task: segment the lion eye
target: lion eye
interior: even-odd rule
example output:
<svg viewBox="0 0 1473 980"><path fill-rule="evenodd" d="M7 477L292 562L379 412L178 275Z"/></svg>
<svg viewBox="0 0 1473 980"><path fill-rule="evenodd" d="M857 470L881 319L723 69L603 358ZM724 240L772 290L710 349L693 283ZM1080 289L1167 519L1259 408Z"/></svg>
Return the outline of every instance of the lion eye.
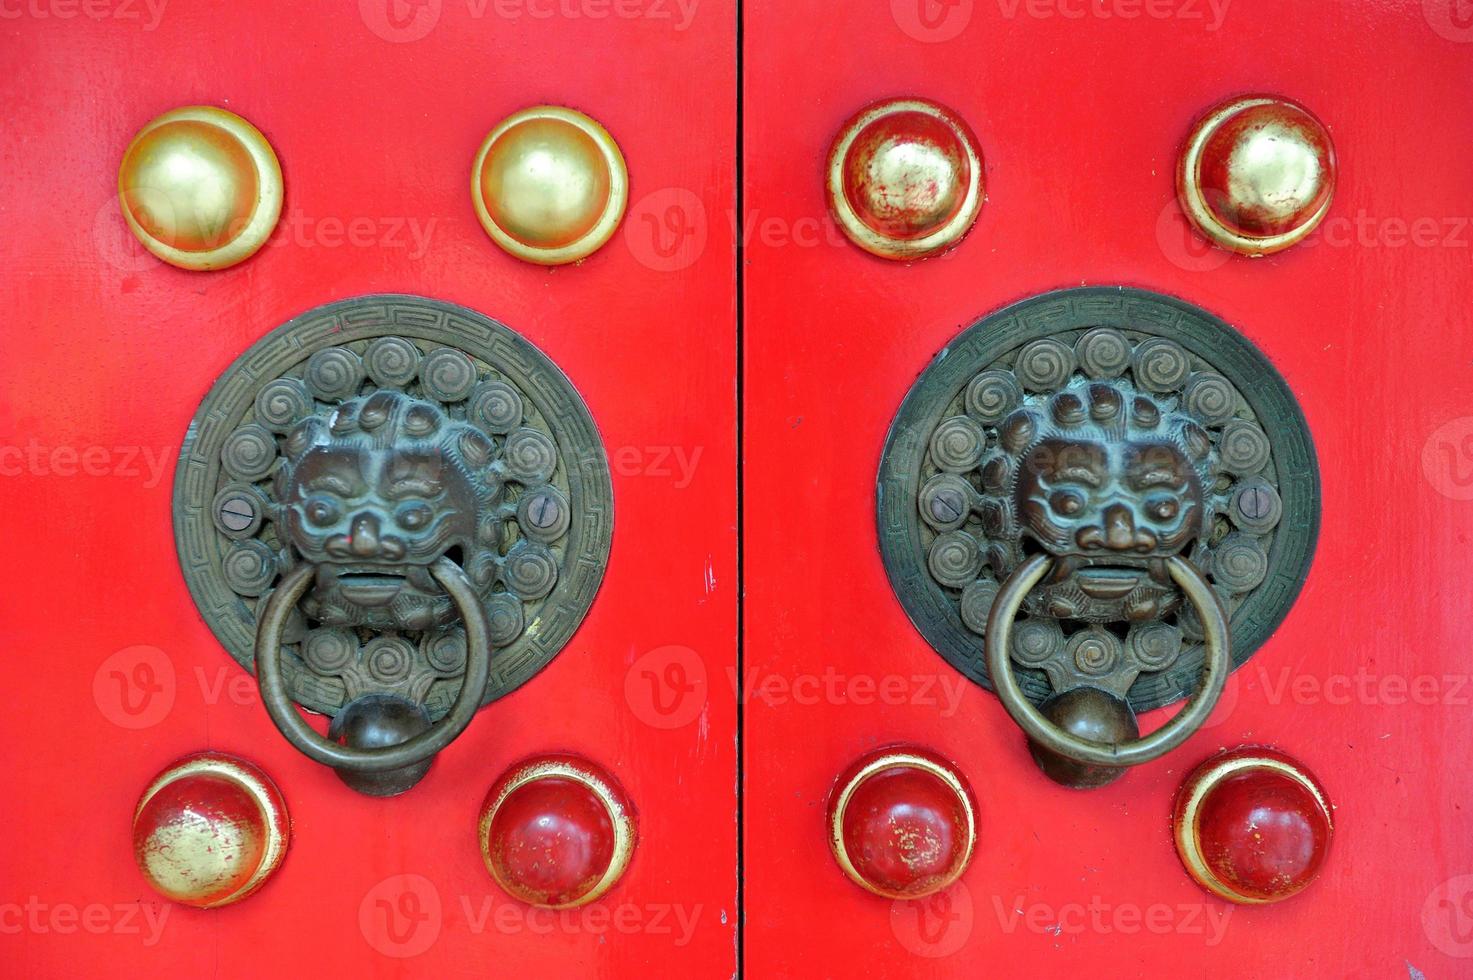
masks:
<svg viewBox="0 0 1473 980"><path fill-rule="evenodd" d="M1147 501L1146 510L1149 516L1158 521L1167 521L1176 517L1180 509L1179 501L1172 497L1157 497Z"/></svg>
<svg viewBox="0 0 1473 980"><path fill-rule="evenodd" d="M432 511L428 506L422 503L411 503L400 507L396 513L396 521L404 528L412 531L421 529L428 525L432 517Z"/></svg>
<svg viewBox="0 0 1473 980"><path fill-rule="evenodd" d="M1050 507L1058 514L1068 517L1072 517L1078 514L1084 507L1085 502L1083 497L1080 493L1070 490L1059 490L1050 495L1049 500Z"/></svg>
<svg viewBox="0 0 1473 980"><path fill-rule="evenodd" d="M317 496L309 499L304 508L307 519L312 523L319 526L326 526L336 523L340 516L340 509L336 503L327 497Z"/></svg>

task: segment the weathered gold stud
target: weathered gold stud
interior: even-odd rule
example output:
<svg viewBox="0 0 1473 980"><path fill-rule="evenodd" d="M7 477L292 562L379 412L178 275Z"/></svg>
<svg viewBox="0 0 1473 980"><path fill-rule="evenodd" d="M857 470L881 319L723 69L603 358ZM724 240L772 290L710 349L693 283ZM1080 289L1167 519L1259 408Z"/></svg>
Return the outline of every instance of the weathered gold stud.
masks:
<svg viewBox="0 0 1473 980"><path fill-rule="evenodd" d="M628 867L636 844L637 824L634 809L616 779L596 763L572 755L551 755L525 760L503 774L491 788L481 807L478 834L484 862L495 881L513 897L538 907L569 908L591 903L613 887Z"/></svg>
<svg viewBox="0 0 1473 980"><path fill-rule="evenodd" d="M827 190L830 209L842 230L856 245L884 259L909 260L936 254L958 243L974 224L985 199L983 162L975 137L960 116L938 104L914 97L880 101L860 111L843 126L830 151L827 167Z"/></svg>
<svg viewBox="0 0 1473 980"><path fill-rule="evenodd" d="M196 908L214 908L240 901L260 887L279 865L289 845L290 829L284 798L265 772L247 761L220 753L206 752L182 758L160 773L143 793L135 812L132 835L136 862L151 887L167 899Z"/></svg>
<svg viewBox="0 0 1473 980"><path fill-rule="evenodd" d="M251 123L231 112L210 106L190 106L163 113L143 127L126 150L118 173L118 192L123 215L131 231L153 255L177 267L193 270L219 270L243 261L263 246L276 226L283 203L283 182L279 163L268 141Z"/></svg>
<svg viewBox="0 0 1473 980"><path fill-rule="evenodd" d="M1177 178L1179 202L1189 219L1212 242L1234 252L1256 257L1281 251L1304 239L1318 226L1330 209L1336 181L1336 161L1332 141L1324 125L1306 109L1286 99L1258 96L1229 100L1211 110L1195 125L1182 154Z"/></svg>
<svg viewBox="0 0 1473 980"><path fill-rule="evenodd" d="M841 774L832 789L827 808L828 835L831 852L844 874L867 891L892 899L915 899L941 891L957 880L966 869L975 851L978 819L975 799L968 780L956 766L932 751L916 746L895 746L876 750L860 757Z"/></svg>
<svg viewBox="0 0 1473 980"><path fill-rule="evenodd" d="M472 168L471 193L477 216L491 239L510 254L536 264L557 265L580 261L608 242L622 219L628 199L628 177L625 162L616 142L600 124L581 112L559 106L538 106L516 112L496 125L482 143Z"/></svg>

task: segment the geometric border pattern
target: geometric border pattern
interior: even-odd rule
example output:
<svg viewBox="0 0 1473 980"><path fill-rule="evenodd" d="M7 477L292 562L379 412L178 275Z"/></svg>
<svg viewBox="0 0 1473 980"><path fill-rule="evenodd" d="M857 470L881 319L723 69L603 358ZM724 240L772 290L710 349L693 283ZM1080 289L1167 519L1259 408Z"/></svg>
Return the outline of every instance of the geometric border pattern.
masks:
<svg viewBox="0 0 1473 980"><path fill-rule="evenodd" d="M880 552L892 588L913 624L937 652L972 681L992 690L983 655L983 639L964 626L957 604L928 573L917 499L929 440L947 409L975 375L1029 342L1067 331L1105 326L1173 340L1234 383L1268 437L1284 511L1270 551L1267 578L1239 604L1230 622L1233 668L1241 666L1276 630L1297 598L1312 561L1320 523L1319 473L1314 448L1303 412L1282 376L1252 343L1217 317L1179 299L1131 287L1084 287L1056 291L1026 299L975 322L934 358L905 397L887 435L877 481L876 510ZM1187 645L1169 669L1141 675L1128 691L1128 702L1139 713L1188 697L1198 689L1206 650L1199 643ZM1041 702L1052 690L1042 672L1018 669L1019 679L1031 701Z"/></svg>

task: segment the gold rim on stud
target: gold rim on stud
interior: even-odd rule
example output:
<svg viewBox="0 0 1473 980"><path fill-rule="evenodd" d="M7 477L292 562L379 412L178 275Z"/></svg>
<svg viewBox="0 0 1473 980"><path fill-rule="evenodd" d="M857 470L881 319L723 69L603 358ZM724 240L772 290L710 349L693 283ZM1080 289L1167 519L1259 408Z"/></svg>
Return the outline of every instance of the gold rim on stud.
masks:
<svg viewBox="0 0 1473 980"><path fill-rule="evenodd" d="M260 888L281 863L289 846L290 826L284 798L280 791L264 772L253 765L219 753L202 753L171 766L154 780L143 793L135 809L134 820L135 825L147 805L157 793L178 780L200 776L211 776L224 779L239 786L250 796L260 810L265 834L260 862L250 878L232 893L196 908L216 908L239 902Z"/></svg>
<svg viewBox="0 0 1473 980"><path fill-rule="evenodd" d="M280 164L264 134L240 115L213 106L190 106L171 110L149 121L130 142L119 167L117 187L121 210L128 227L150 253L176 267L197 271L218 270L234 265L256 253L267 242L280 217L284 192ZM191 223L203 231L205 247L183 241L200 237L180 230ZM173 242L157 233L171 224L174 228ZM183 167L182 176L166 172ZM249 173L234 172L248 166ZM240 200L230 201L231 192Z"/></svg>
<svg viewBox="0 0 1473 980"><path fill-rule="evenodd" d="M885 898L902 900L913 897L879 888L864 878L854 866L844 841L843 820L852 795L868 779L884 771L899 768L908 768L923 771L941 780L955 795L966 816L965 846L960 859L955 862L956 870L942 879L935 890L942 890L956 881L969 865L975 847L977 820L970 794L958 776L950 768L924 756L912 752L898 751L877 756L861 768L839 791L831 810L828 831L831 850L840 868L851 881L870 892Z"/></svg>
<svg viewBox="0 0 1473 980"><path fill-rule="evenodd" d="M1182 154L1177 174L1177 188L1180 204L1195 227L1212 242L1227 250L1251 257L1259 257L1285 250L1306 238L1319 226L1331 208L1335 193L1334 156L1331 147L1331 170L1326 176L1330 189L1323 204L1299 226L1279 234L1260 237L1245 235L1223 224L1209 206L1203 193L1198 175L1204 149L1222 125L1240 112L1266 105L1284 105L1300 112L1319 125L1319 121L1308 110L1289 100L1265 96L1256 96L1229 100L1212 110L1197 122Z"/></svg>
<svg viewBox="0 0 1473 980"><path fill-rule="evenodd" d="M1333 828L1333 810L1318 784L1303 771L1279 759L1269 756L1241 756L1221 761L1201 776L1193 775L1187 799L1176 809L1180 817L1175 821L1174 834L1177 852L1185 868L1200 885L1217 896L1239 904L1272 904L1287 896L1264 898L1237 892L1219 879L1207 864L1201 852L1198 839L1198 817L1201 804L1208 794L1225 779L1236 774L1256 769L1267 769L1286 776L1307 790L1313 797L1326 818L1327 826Z"/></svg>
<svg viewBox="0 0 1473 980"><path fill-rule="evenodd" d="M587 894L567 902L544 906L553 909L573 908L593 902L610 890L620 879L630 863L637 839L637 831L633 815L622 799L623 794L613 789L602 777L572 760L554 759L531 762L521 767L505 779L495 796L483 809L477 827L483 863L497 884L510 895L518 896L518 889L498 875L490 848L490 829L496 815L504 801L521 786L546 778L566 778L587 788L597 797L608 816L614 832L614 840L609 865L600 879Z"/></svg>
<svg viewBox="0 0 1473 980"><path fill-rule="evenodd" d="M920 259L943 251L958 243L975 223L985 199L985 188L982 157L974 136L962 120L949 109L924 99L900 98L881 101L863 110L847 122L830 149L826 170L827 195L831 212L848 238L865 251L882 258L901 261ZM894 238L879 231L865 222L849 201L844 180L846 160L855 140L872 124L887 117L912 112L925 115L941 123L955 136L969 164L969 182L959 209L945 224L925 236L913 239Z"/></svg>
<svg viewBox="0 0 1473 980"><path fill-rule="evenodd" d="M546 105L521 110L500 121L484 139L473 161L470 190L476 215L487 233L497 245L513 256L535 264L558 265L579 261L595 252L611 238L624 215L629 193L627 167L617 143L604 127L586 114L565 107ZM582 166L579 184L591 179L595 184L607 180L602 210L589 221L579 221L577 233L567 242L560 239L561 224L569 220L566 213L556 214L571 204L564 192L577 196L581 190L556 185L536 188L543 201L542 215L536 214L539 202L508 200L505 208L529 207L533 213L524 213L520 229L511 221L494 213L498 208L486 199L487 164L498 142L518 127L541 122L562 123L595 147L604 174L588 173L587 160L570 157L565 143L561 164L575 175ZM538 237L556 240L558 244L537 244Z"/></svg>

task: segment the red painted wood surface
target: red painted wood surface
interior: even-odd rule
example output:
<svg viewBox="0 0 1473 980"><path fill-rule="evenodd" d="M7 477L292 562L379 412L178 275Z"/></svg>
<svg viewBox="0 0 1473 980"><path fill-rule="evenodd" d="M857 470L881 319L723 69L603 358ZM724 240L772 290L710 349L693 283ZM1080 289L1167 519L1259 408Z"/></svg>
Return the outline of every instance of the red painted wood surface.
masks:
<svg viewBox="0 0 1473 980"><path fill-rule="evenodd" d="M1469 974L1473 965L1473 835L1469 834L1470 656L1473 507L1473 242L1468 93L1473 81L1473 29L1440 0L1353 0L1329 6L1255 0L1125 3L896 0L839 7L818 0L751 0L746 6L746 581L746 959L755 977L1068 976L1326 977ZM876 555L873 488L884 434L903 395L934 354L977 317L1027 295L1077 284L1129 284L1181 296L1226 318L1268 353L1300 398L1318 446L1324 483L1322 539L1306 589L1282 629L1234 679L1211 726L1175 754L1099 791L1072 793L1041 777L997 700L954 673L905 620ZM924 95L956 109L976 132L986 159L989 199L973 232L951 255L908 266L875 260L847 243L825 218L821 164L833 133L860 105L892 95ZM1208 249L1186 233L1173 196L1177 147L1198 115L1227 96L1263 90L1301 100L1329 125L1340 157L1339 195L1327 223L1309 245L1253 262ZM1319 881L1283 905L1241 909L1207 897L1179 868L1168 822L1176 785L1208 754L1245 741L1278 743L1317 772L1338 806L1336 844ZM926 743L960 764L981 806L979 851L957 889L916 905L896 904L858 890L821 852L824 803L834 776L864 751L893 741Z"/></svg>
<svg viewBox="0 0 1473 980"><path fill-rule="evenodd" d="M9 556L0 644L9 663L0 784L8 831L0 852L0 961L7 976L646 976L658 968L690 976L730 976L736 957L735 699L719 696L736 650L734 185L735 13L729 1L625 5L517 3L211 3L169 0L156 22L144 3L80 5L39 1L0 8L0 309L0 538ZM169 508L175 456L189 420L214 378L259 336L305 309L354 294L414 292L468 305L519 330L562 366L589 404L611 457L616 505L614 550L603 587L582 630L545 672L481 714L412 793L389 801L360 797L288 746L270 725L249 677L221 650L189 600L175 558ZM241 112L272 140L286 176L286 205L276 238L251 261L217 274L184 273L155 261L128 239L114 199L117 163L134 130L164 109L199 102ZM471 160L484 134L506 113L537 102L565 103L594 115L617 137L630 164L632 200L623 231L581 266L550 270L521 263L495 248L475 220L468 191ZM502 894L481 864L475 816L486 790L509 763L547 751L576 751L610 768L641 812L641 845L625 878L601 902L569 913L536 912ZM257 760L282 787L296 828L291 852L273 880L241 905L209 913L168 906L150 892L132 862L131 811L148 780L176 756L208 747ZM667 662L708 672L711 697L652 701L645 678Z"/></svg>

